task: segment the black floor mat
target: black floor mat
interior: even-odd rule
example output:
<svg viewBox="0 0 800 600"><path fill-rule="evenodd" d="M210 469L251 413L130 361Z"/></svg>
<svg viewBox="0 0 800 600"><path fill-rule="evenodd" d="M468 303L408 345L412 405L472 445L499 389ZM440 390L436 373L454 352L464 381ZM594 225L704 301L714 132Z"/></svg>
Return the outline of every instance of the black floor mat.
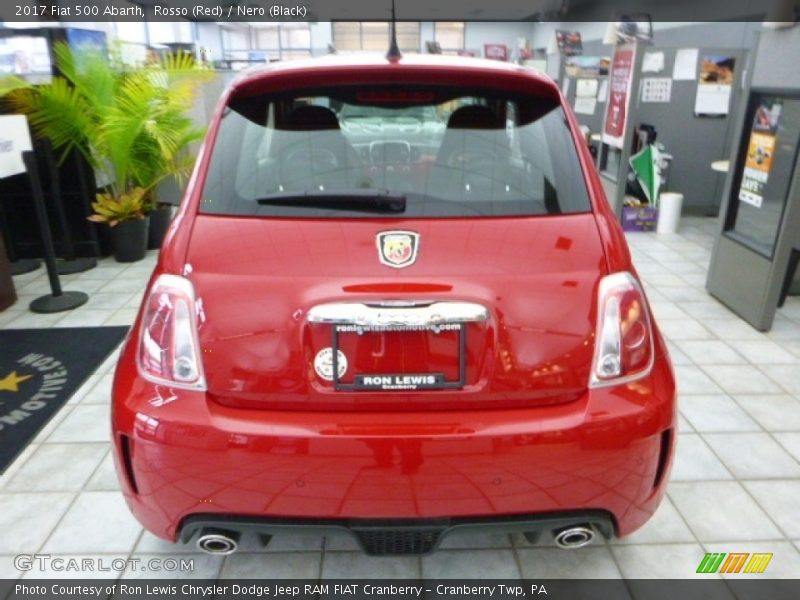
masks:
<svg viewBox="0 0 800 600"><path fill-rule="evenodd" d="M95 327L89 328L13 329L0 330L0 474L34 438L39 431L116 347L126 334L128 327Z"/></svg>

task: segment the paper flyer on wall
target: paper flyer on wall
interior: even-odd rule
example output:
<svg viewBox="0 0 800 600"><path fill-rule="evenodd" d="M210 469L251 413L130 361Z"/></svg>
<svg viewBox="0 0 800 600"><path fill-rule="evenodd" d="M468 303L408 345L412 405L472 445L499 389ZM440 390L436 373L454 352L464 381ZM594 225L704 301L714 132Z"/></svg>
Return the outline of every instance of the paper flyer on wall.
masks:
<svg viewBox="0 0 800 600"><path fill-rule="evenodd" d="M644 54L642 65L642 72L648 72L659 73L664 70L665 62L664 51L656 51L654 52L648 52Z"/></svg>
<svg viewBox="0 0 800 600"><path fill-rule="evenodd" d="M755 111L739 193L739 200L757 208L762 206L764 195L764 189L767 183L771 169L777 143L777 130L783 102L777 98L764 97Z"/></svg>
<svg viewBox="0 0 800 600"><path fill-rule="evenodd" d="M645 103L665 103L670 102L671 98L672 82L671 78L665 77L652 77L648 78L643 78L641 84L642 88L641 101Z"/></svg>
<svg viewBox="0 0 800 600"><path fill-rule="evenodd" d="M581 114L594 115L596 108L596 98L590 96L578 97L575 98L574 109L575 113Z"/></svg>
<svg viewBox="0 0 800 600"><path fill-rule="evenodd" d="M729 111L730 99L734 77L735 57L723 55L706 55L702 58L695 103L694 113L698 116L716 116L727 115Z"/></svg>
<svg viewBox="0 0 800 600"><path fill-rule="evenodd" d="M612 61L612 68L609 77L609 100L607 106L602 138L602 142L617 148L622 148L625 132L625 126L631 93L632 71L634 62L635 46L626 47L621 46L616 49Z"/></svg>
<svg viewBox="0 0 800 600"><path fill-rule="evenodd" d="M699 52L697 48L686 48L677 50L674 63L673 72L673 80L677 81L684 80L694 81L696 77L696 68Z"/></svg>
<svg viewBox="0 0 800 600"><path fill-rule="evenodd" d="M32 150L30 134L26 117L21 115L0 116L0 179L25 172L26 168L22 159L22 152Z"/></svg>
<svg viewBox="0 0 800 600"><path fill-rule="evenodd" d="M576 96L583 97L588 97L597 98L598 83L597 79L578 79L576 82Z"/></svg>
<svg viewBox="0 0 800 600"><path fill-rule="evenodd" d="M608 95L608 80L604 78L600 83L597 96L597 102L606 102Z"/></svg>

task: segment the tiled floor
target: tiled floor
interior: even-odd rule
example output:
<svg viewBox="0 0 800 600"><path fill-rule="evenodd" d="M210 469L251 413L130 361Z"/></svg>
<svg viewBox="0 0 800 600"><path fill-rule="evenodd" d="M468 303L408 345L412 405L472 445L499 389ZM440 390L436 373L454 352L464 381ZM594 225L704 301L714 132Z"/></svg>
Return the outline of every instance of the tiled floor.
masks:
<svg viewBox="0 0 800 600"><path fill-rule="evenodd" d="M693 577L704 552L774 552L765 576L788 577L800 572L800 298L790 298L767 334L757 332L705 293L704 284L716 220L685 217L679 235L631 234L630 244L660 326L669 341L680 387L680 440L667 496L653 520L630 538L567 552L548 546L530 547L521 536L449 537L440 551L426 558L372 558L362 555L349 538L302 535L276 537L266 550L259 549L254 539L245 539L242 551L224 559L196 553L193 548L168 544L143 531L128 512L118 491L108 447L108 402L114 356L104 363L0 479L0 577L20 577L12 562L15 554L40 552L65 557L139 558L194 557L194 573L162 573L166 576L221 577L556 577L614 578ZM21 302L0 315L0 328L125 324L133 320L143 287L157 258L152 253L145 261L125 267L106 259L93 271L63 278L66 288L90 292L90 304L67 314L44 316L27 312L28 302L48 290L44 270L15 278ZM36 569L24 577L55 575ZM135 570L125 576L143 576Z"/></svg>

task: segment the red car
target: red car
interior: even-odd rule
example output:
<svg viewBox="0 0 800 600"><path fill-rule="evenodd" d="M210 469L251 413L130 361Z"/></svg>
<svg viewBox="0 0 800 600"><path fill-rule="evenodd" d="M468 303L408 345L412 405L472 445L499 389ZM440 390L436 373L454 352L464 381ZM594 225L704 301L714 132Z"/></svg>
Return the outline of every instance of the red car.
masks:
<svg viewBox="0 0 800 600"><path fill-rule="evenodd" d="M473 527L551 536L563 547L585 546L596 536L626 536L648 521L663 497L676 439L676 390L666 346L652 318L617 219L610 210L573 114L552 80L522 67L481 60L423 56L399 58L330 58L273 65L238 77L221 98L179 211L171 227L137 319L121 354L113 389L113 435L118 476L131 511L148 530L167 540L195 541L207 552L232 553L243 531L255 531L263 541L285 528L346 529L372 554L431 552L452 529Z"/></svg>

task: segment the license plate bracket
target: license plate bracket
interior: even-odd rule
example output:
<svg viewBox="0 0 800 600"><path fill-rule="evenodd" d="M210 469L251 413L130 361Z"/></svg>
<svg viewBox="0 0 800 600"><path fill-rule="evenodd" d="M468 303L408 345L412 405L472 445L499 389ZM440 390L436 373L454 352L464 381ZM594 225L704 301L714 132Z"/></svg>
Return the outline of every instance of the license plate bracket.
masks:
<svg viewBox="0 0 800 600"><path fill-rule="evenodd" d="M467 327L465 322L454 322L446 324L451 332L455 327L458 333L458 380L447 380L444 374L439 372L423 373L355 373L352 383L341 383L338 373L338 360L340 335L344 333L362 333L352 325L335 323L331 325L332 370L334 390L351 392L376 391L405 391L462 389L466 383ZM395 331L421 331L419 326L406 327L393 325L386 330ZM432 326L423 329L434 334L439 333L439 328ZM382 331L378 327L370 331Z"/></svg>

